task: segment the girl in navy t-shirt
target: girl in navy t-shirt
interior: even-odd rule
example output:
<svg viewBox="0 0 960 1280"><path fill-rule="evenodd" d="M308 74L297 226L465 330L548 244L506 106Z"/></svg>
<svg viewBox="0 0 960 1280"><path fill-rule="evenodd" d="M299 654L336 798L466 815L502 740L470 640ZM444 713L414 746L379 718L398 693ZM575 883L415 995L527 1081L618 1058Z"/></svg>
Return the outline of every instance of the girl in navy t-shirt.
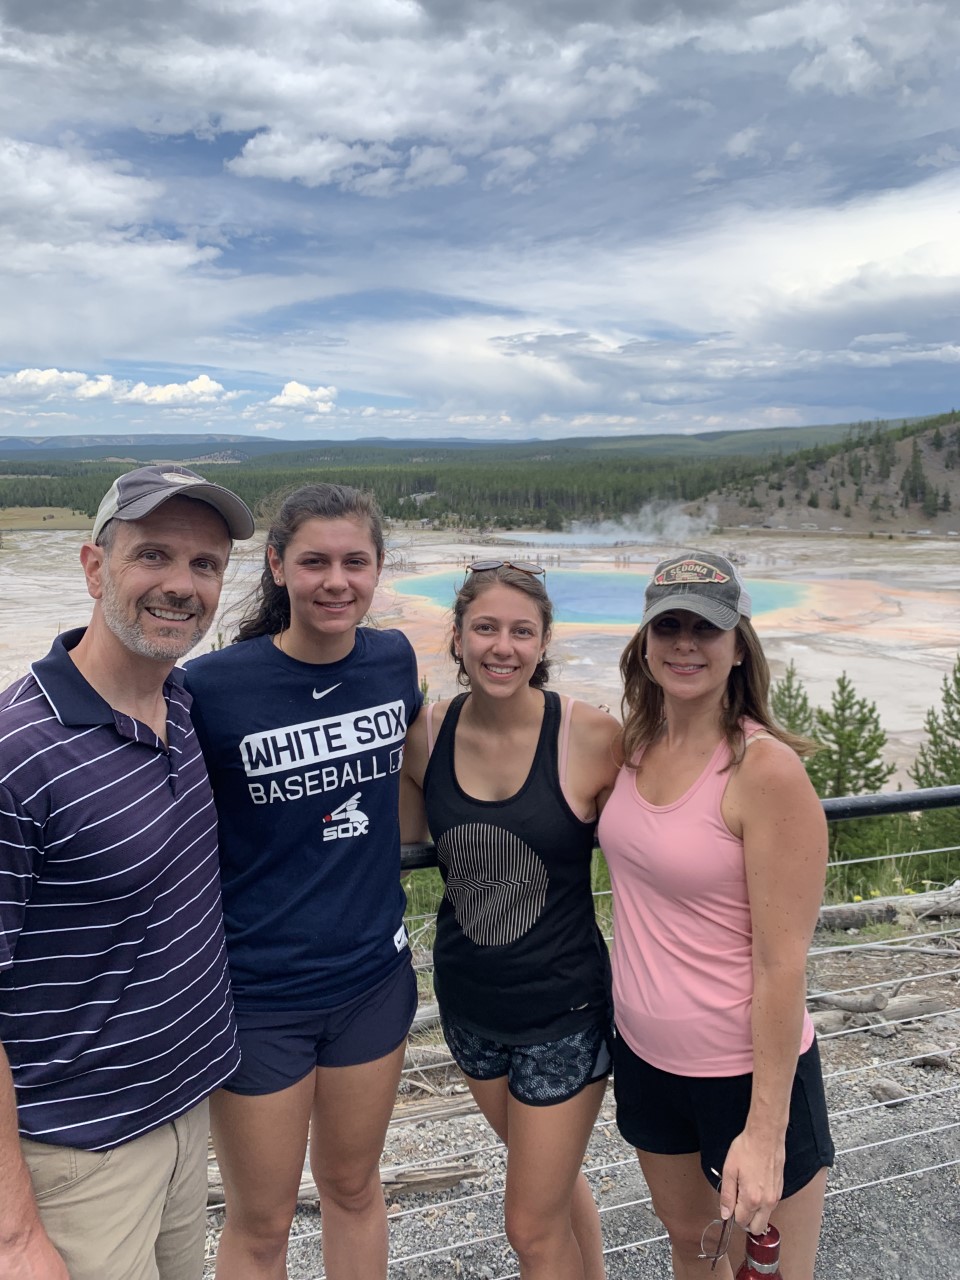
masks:
<svg viewBox="0 0 960 1280"><path fill-rule="evenodd" d="M421 704L415 656L402 632L363 627L385 558L380 516L370 497L346 486L320 484L301 487L285 498L267 536L265 565L254 609L239 627L238 643L192 661L187 671L196 725L216 795L227 946L241 1045L241 1069L212 1100L212 1132L225 1187L226 1220L218 1252L217 1277L281 1274L310 1130L310 1160L321 1203L323 1258L328 1275L386 1276L387 1224L378 1166L418 996L403 921L405 901L399 878L398 782L406 731Z"/></svg>

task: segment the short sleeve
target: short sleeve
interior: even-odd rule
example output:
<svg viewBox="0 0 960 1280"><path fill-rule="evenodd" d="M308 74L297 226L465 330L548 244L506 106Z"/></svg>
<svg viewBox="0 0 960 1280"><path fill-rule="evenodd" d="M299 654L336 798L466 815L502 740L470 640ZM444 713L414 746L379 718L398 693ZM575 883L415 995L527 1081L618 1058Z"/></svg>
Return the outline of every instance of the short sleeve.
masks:
<svg viewBox="0 0 960 1280"><path fill-rule="evenodd" d="M39 825L22 807L7 788L0 786L0 970L11 967L17 940L23 925L24 911L43 862L42 831Z"/></svg>

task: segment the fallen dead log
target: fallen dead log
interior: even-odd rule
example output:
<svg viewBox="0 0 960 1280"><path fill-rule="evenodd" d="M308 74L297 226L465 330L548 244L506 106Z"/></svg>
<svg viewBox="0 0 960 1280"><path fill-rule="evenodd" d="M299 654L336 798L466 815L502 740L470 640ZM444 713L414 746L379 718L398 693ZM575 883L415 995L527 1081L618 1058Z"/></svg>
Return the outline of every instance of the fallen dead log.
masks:
<svg viewBox="0 0 960 1280"><path fill-rule="evenodd" d="M898 913L897 908L889 901L877 902L868 901L860 904L846 904L826 905L821 908L818 919L818 928L834 930L858 929L870 924L895 922Z"/></svg>
<svg viewBox="0 0 960 1280"><path fill-rule="evenodd" d="M951 1009L950 1005L939 996L919 994L909 994L890 998L883 1011L883 1018L889 1021L905 1021L947 1012Z"/></svg>
<svg viewBox="0 0 960 1280"><path fill-rule="evenodd" d="M392 1196L416 1193L432 1193L451 1188L464 1180L482 1176L483 1170L477 1166L460 1164L453 1162L442 1162L433 1165L392 1168L381 1170L381 1181L385 1194ZM224 1201L224 1189L218 1167L214 1164L208 1165L208 1182L207 1205L222 1205ZM312 1204L317 1202L318 1196L316 1185L309 1171L305 1170L301 1178L297 1195L298 1203Z"/></svg>
<svg viewBox="0 0 960 1280"><path fill-rule="evenodd" d="M406 1193L431 1193L445 1190L457 1185L463 1180L482 1176L483 1170L477 1166L467 1165L459 1165L453 1162L448 1162L426 1167L404 1168L381 1172L381 1182L387 1195L394 1196Z"/></svg>
<svg viewBox="0 0 960 1280"><path fill-rule="evenodd" d="M947 917L960 916L960 889L952 887L946 889L866 901L859 903L828 904L820 908L818 927L835 930L853 928L861 928L869 924L892 922L904 914L920 919L935 919Z"/></svg>
<svg viewBox="0 0 960 1280"><path fill-rule="evenodd" d="M839 1032L844 1028L847 1022L847 1015L841 1011L824 1009L811 1012L811 1020L818 1036Z"/></svg>
<svg viewBox="0 0 960 1280"><path fill-rule="evenodd" d="M850 1015L848 1026L862 1028L875 1035L886 1037L896 1035L901 1024L920 1018L927 1018L947 1011L952 1007L936 996L916 995L909 995L891 998L882 1012L864 1012Z"/></svg>
<svg viewBox="0 0 960 1280"><path fill-rule="evenodd" d="M920 1018L926 1018L951 1011L953 1007L937 996L917 994L887 997L878 991L862 997L821 996L813 998L814 1002L824 1006L811 1012L811 1019L818 1034L825 1035L848 1029L859 1029L879 1036L888 1037L897 1034L900 1024Z"/></svg>
<svg viewBox="0 0 960 1280"><path fill-rule="evenodd" d="M439 1025L439 1007L436 1001L419 1005L411 1029L411 1034Z"/></svg>
<svg viewBox="0 0 960 1280"><path fill-rule="evenodd" d="M876 990L863 995L836 995L832 994L816 995L810 997L811 1002L826 1009L838 1010L849 1013L877 1012L886 1008L890 998L883 992Z"/></svg>

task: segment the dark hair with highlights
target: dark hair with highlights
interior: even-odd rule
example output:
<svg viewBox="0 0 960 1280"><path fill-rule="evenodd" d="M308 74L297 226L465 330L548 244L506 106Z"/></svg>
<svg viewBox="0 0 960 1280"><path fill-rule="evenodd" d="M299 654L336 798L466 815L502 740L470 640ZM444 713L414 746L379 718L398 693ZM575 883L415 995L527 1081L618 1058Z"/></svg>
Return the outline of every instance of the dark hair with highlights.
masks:
<svg viewBox="0 0 960 1280"><path fill-rule="evenodd" d="M290 602L286 586L276 584L269 562L268 551L271 546L277 555L282 559L290 542L303 524L312 519L330 520L348 518L366 522L379 564L383 563L385 548L382 516L372 495L346 485L319 483L301 486L267 500L267 504L279 500L279 506L271 519L264 552L264 566L258 586L253 595L252 608L240 623L236 641L244 641L263 635L275 635L290 626Z"/></svg>
<svg viewBox="0 0 960 1280"><path fill-rule="evenodd" d="M757 722L773 737L789 746L801 757L814 754L819 747L812 740L790 732L776 723L769 706L770 671L761 643L750 621L742 617L735 629L741 663L731 669L721 713L721 728L732 753L731 766L739 763L746 749L740 721L747 719ZM636 633L622 653L619 666L624 688L621 705L622 731L620 741L624 761L628 763L657 736L664 719L662 690L653 678L643 656L651 623Z"/></svg>
<svg viewBox="0 0 960 1280"><path fill-rule="evenodd" d="M541 577L519 570L507 565L502 565L497 568L468 572L456 596L453 607L454 631L462 635L464 616L467 608L489 588L498 584L507 586L522 592L533 600L540 614L544 639L548 637L553 625L553 607ZM551 661L545 656L537 665L528 683L534 688L541 689L548 683ZM469 687L469 679L457 654L455 641L452 636L448 650L458 667L457 682L464 687Z"/></svg>

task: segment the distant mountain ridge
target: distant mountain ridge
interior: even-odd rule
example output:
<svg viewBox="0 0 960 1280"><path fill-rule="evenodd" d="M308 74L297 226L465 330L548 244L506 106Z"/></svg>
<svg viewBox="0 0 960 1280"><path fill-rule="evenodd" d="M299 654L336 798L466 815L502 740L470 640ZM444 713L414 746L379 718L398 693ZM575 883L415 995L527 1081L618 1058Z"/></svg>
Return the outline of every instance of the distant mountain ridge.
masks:
<svg viewBox="0 0 960 1280"><path fill-rule="evenodd" d="M145 462L159 460L239 462L255 458L293 453L374 449L434 451L454 450L505 451L520 457L538 455L549 457L572 452L639 452L660 455L696 456L751 455L808 448L820 444L835 444L846 438L854 424L836 424L682 434L667 433L515 440L454 437L432 439L373 437L349 440L311 437L292 439L225 433L88 434L75 436L0 436L0 458L54 457L74 461L88 459Z"/></svg>

